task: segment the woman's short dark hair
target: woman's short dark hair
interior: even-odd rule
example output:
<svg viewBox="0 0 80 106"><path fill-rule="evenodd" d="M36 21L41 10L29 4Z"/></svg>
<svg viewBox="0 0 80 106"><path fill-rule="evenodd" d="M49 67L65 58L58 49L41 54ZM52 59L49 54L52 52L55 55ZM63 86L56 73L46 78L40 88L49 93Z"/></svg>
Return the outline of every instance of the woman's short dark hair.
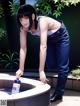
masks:
<svg viewBox="0 0 80 106"><path fill-rule="evenodd" d="M30 17L29 18L30 24L29 29L31 29L32 25L32 15L34 12L35 16L35 21L34 19L35 23L35 28L37 28L37 24L36 15L36 11L35 10L31 5L27 4L28 5L24 5L20 6L20 7L17 14L17 21L20 28L22 26L19 19L23 17L24 16Z"/></svg>

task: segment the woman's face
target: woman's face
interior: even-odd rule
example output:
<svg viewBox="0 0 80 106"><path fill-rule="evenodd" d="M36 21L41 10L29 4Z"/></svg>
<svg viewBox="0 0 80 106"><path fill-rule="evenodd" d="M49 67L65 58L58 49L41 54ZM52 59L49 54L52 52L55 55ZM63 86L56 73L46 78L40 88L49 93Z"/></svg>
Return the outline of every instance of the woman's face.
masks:
<svg viewBox="0 0 80 106"><path fill-rule="evenodd" d="M30 23L29 18L26 16L22 16L24 17L20 18L20 22L23 28L28 29L29 29Z"/></svg>

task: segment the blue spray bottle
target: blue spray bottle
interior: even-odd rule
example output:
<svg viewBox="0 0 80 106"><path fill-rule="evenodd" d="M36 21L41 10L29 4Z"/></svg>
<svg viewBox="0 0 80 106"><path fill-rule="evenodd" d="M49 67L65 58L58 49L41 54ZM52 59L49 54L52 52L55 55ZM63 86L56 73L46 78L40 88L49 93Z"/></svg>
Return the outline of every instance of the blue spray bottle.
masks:
<svg viewBox="0 0 80 106"><path fill-rule="evenodd" d="M19 93L20 89L21 81L19 79L18 77L16 80L15 79L12 87L12 94Z"/></svg>

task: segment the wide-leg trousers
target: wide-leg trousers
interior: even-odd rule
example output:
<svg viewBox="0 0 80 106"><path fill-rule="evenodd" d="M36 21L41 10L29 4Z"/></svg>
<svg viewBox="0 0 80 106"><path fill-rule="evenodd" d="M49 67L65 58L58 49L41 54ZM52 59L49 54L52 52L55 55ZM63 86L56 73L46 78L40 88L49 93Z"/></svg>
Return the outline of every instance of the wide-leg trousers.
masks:
<svg viewBox="0 0 80 106"><path fill-rule="evenodd" d="M56 32L53 34L48 36L47 45L47 49L46 64L48 69L51 69L52 72L52 67L53 69L56 64L58 75L57 84L55 89L55 93L59 95L63 95L64 93L65 85L66 83L69 70L69 50L70 46L69 48L70 43L69 36L68 32L63 22L62 23L61 28Z"/></svg>

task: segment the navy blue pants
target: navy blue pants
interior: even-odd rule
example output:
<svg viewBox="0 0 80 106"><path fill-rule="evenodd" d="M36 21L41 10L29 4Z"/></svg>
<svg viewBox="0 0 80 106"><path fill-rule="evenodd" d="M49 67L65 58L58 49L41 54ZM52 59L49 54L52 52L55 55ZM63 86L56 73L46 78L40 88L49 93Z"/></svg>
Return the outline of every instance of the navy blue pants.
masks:
<svg viewBox="0 0 80 106"><path fill-rule="evenodd" d="M47 67L50 71L50 68L52 71L52 67L53 69L56 63L57 66L58 76L57 83L55 91L55 93L59 95L63 95L64 93L65 85L66 83L69 70L69 35L67 30L64 24L63 25L63 21L62 23L61 28L56 32L53 34L49 36L48 35L47 48L47 54L46 61Z"/></svg>

